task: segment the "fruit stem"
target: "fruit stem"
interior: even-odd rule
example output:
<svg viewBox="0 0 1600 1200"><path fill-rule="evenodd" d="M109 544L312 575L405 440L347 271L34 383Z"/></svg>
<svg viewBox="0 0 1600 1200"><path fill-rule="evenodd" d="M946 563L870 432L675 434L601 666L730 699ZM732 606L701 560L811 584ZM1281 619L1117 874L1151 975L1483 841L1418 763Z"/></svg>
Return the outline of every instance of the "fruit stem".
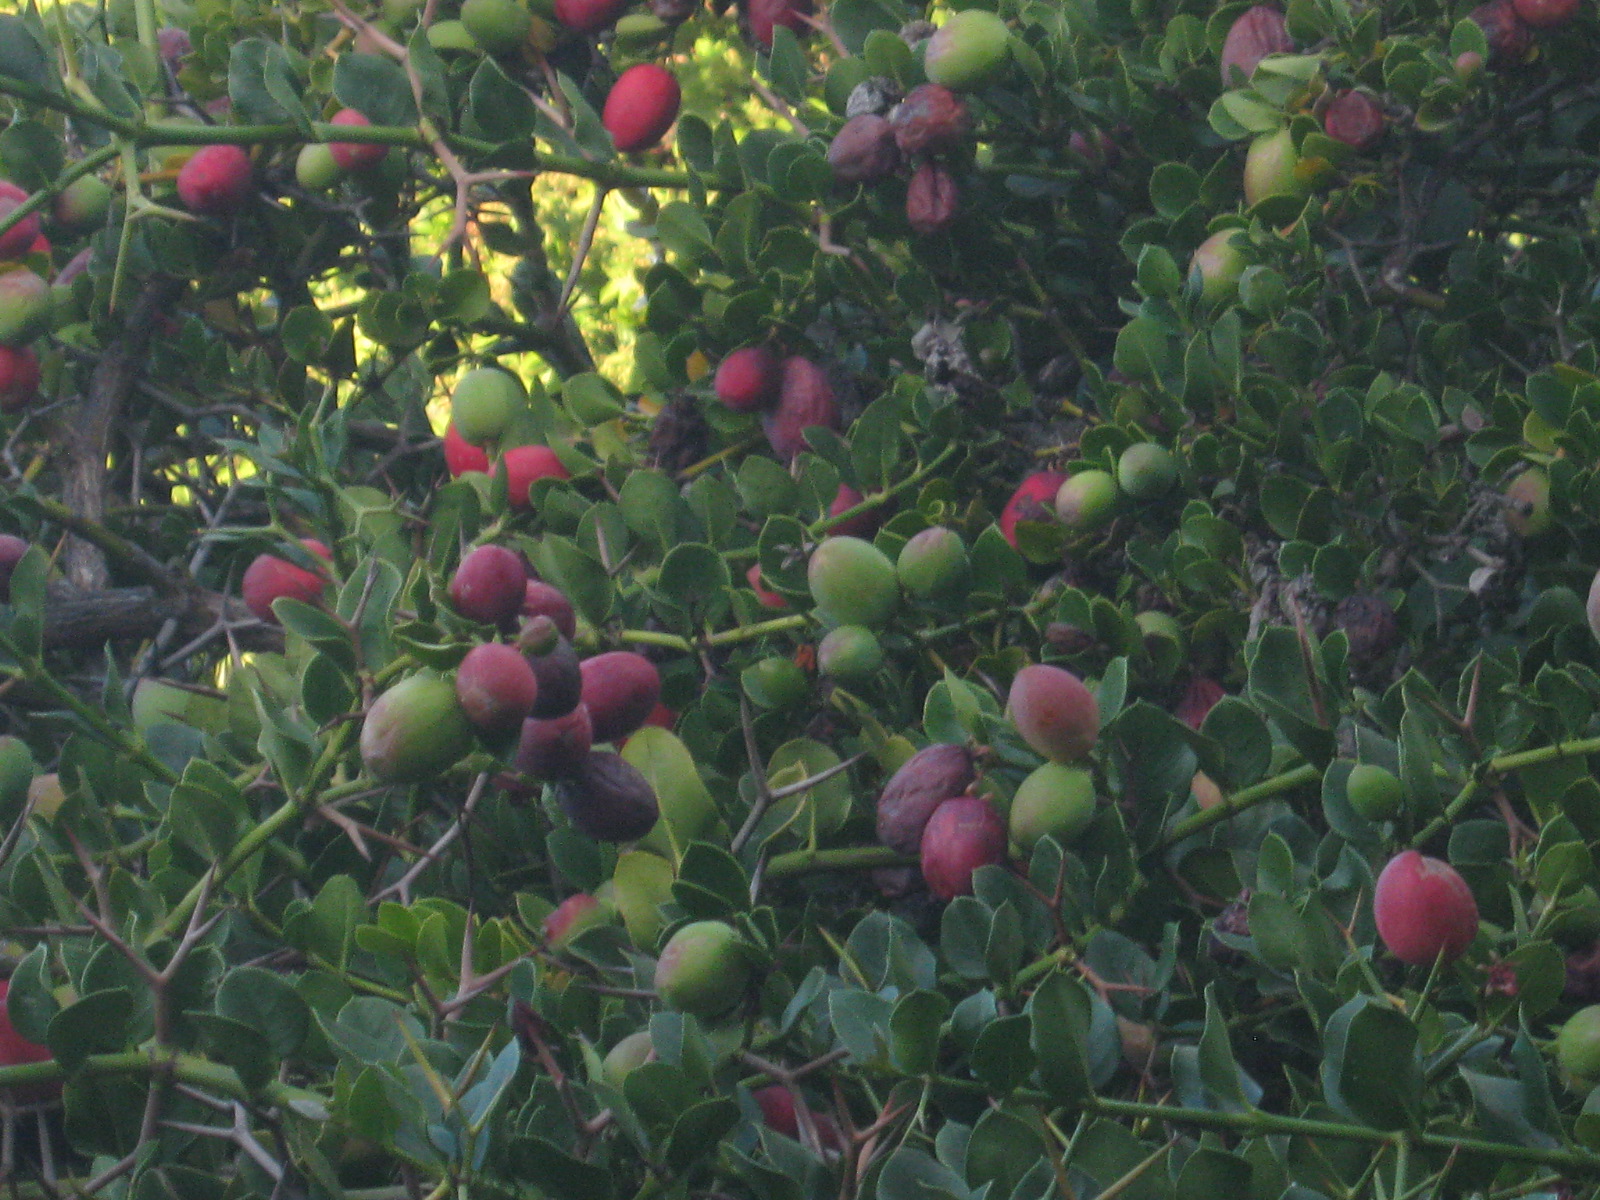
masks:
<svg viewBox="0 0 1600 1200"><path fill-rule="evenodd" d="M1213 825L1221 822L1248 808L1318 779L1322 773L1314 764L1304 763L1297 767L1225 797L1219 805L1192 815L1174 825L1160 841L1160 848L1167 848Z"/></svg>
<svg viewBox="0 0 1600 1200"><path fill-rule="evenodd" d="M1426 825L1411 841L1412 847L1420 847L1454 822L1473 800L1486 777L1490 775L1504 775L1523 768L1571 757L1600 753L1600 736L1571 742L1559 743L1502 755L1490 760L1475 776L1466 783L1440 814Z"/></svg>
<svg viewBox="0 0 1600 1200"><path fill-rule="evenodd" d="M902 855L888 847L868 846L825 849L805 849L777 855L768 861L764 876L769 879L792 877L814 872L870 869L915 865L915 859L910 856Z"/></svg>

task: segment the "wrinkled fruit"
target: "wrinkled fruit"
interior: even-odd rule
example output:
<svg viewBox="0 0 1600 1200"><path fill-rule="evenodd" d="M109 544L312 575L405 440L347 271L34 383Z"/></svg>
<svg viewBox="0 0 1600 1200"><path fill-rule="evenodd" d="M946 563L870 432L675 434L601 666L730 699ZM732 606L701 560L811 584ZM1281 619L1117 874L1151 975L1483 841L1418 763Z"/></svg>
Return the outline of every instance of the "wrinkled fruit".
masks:
<svg viewBox="0 0 1600 1200"><path fill-rule="evenodd" d="M906 195L906 214L908 222L917 233L928 236L947 228L957 217L960 207L959 185L951 172L940 164L928 160L920 165L909 182Z"/></svg>
<svg viewBox="0 0 1600 1200"><path fill-rule="evenodd" d="M899 163L899 154L893 129L887 119L875 114L861 114L848 120L835 135L827 150L827 160L837 182L848 184L872 183L893 174Z"/></svg>
<svg viewBox="0 0 1600 1200"><path fill-rule="evenodd" d="M940 743L928 746L916 753L897 770L882 790L877 804L876 829L879 842L903 854L913 854L919 851L925 826L935 810L944 801L965 793L976 779L973 757L964 746Z"/></svg>
<svg viewBox="0 0 1600 1200"><path fill-rule="evenodd" d="M614 843L634 841L648 833L659 818L659 806L654 790L644 775L617 754L593 750L571 778L557 785L557 796L562 809L579 832L595 840Z"/></svg>
<svg viewBox="0 0 1600 1200"><path fill-rule="evenodd" d="M961 144L971 133L972 123L965 101L953 91L938 84L929 83L913 88L893 111L891 119L895 139L900 151L908 155L934 152L953 148Z"/></svg>

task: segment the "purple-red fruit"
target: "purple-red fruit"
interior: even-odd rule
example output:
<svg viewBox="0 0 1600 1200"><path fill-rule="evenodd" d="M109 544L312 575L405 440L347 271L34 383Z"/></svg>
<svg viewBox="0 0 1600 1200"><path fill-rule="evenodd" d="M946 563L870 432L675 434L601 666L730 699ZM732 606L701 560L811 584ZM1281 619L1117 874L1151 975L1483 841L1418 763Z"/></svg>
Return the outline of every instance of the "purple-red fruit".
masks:
<svg viewBox="0 0 1600 1200"><path fill-rule="evenodd" d="M1026 477L1010 498L1002 511L998 523L1000 531L1011 546L1017 546L1016 526L1020 521L1053 522L1055 518L1054 502L1061 485L1067 479L1064 474L1057 472L1037 472Z"/></svg>
<svg viewBox="0 0 1600 1200"><path fill-rule="evenodd" d="M973 874L979 867L1003 863L1006 856L1008 832L1004 821L987 800L976 796L959 796L946 800L935 809L924 829L920 845L921 867L924 880L934 895L944 901L973 892Z"/></svg>
<svg viewBox="0 0 1600 1200"><path fill-rule="evenodd" d="M180 200L191 213L213 216L228 216L238 211L249 198L253 185L253 169L248 153L238 145L218 144L202 147L184 164L177 177L177 189Z"/></svg>
<svg viewBox="0 0 1600 1200"><path fill-rule="evenodd" d="M557 794L561 807L576 828L585 835L596 840L617 843L632 841L642 837L653 828L659 817L659 806L654 790L643 774L617 754L592 750L572 778L557 784Z"/></svg>
<svg viewBox="0 0 1600 1200"><path fill-rule="evenodd" d="M1022 668L1014 678L1008 695L1008 709L1019 732L1030 747L1051 761L1067 763L1080 759L1089 753L1098 738L1099 714L1096 698L1075 674L1051 665L1035 664Z"/></svg>
<svg viewBox="0 0 1600 1200"><path fill-rule="evenodd" d="M908 155L952 149L962 143L971 134L972 124L968 108L959 95L950 89L937 84L925 83L912 89L893 111L891 119L895 139L900 151Z"/></svg>
<svg viewBox="0 0 1600 1200"><path fill-rule="evenodd" d="M547 583L537 580L528 580L525 585L520 612L523 617L529 619L540 616L548 617L564 637L569 638L576 636L576 616L571 602L561 590Z"/></svg>
<svg viewBox="0 0 1600 1200"><path fill-rule="evenodd" d="M252 561L241 579L241 596L248 609L260 620L273 624L279 623L271 605L278 598L287 597L311 604L321 598L328 579L321 573L305 569L284 559L263 553ZM314 554L326 560L331 560L331 553L326 545L314 539L301 539L302 545Z"/></svg>
<svg viewBox="0 0 1600 1200"><path fill-rule="evenodd" d="M1259 62L1268 55L1293 52L1293 42L1288 33L1284 16L1277 8L1267 5L1258 5L1249 9L1237 18L1228 32L1221 55L1222 80L1225 87L1237 87L1247 83Z"/></svg>
<svg viewBox="0 0 1600 1200"><path fill-rule="evenodd" d="M910 180L906 195L906 213L908 222L918 234L930 235L945 229L953 222L959 211L959 187L952 173L941 164L927 160L920 165Z"/></svg>
<svg viewBox="0 0 1600 1200"><path fill-rule="evenodd" d="M452 606L463 616L475 621L497 626L508 623L520 612L526 589L526 572L521 558L507 547L486 543L475 548L462 559L449 585L449 595Z"/></svg>
<svg viewBox="0 0 1600 1200"><path fill-rule="evenodd" d="M561 635L548 617L536 617L524 625L520 644L533 666L538 682L538 694L532 713L533 717L542 720L565 716L577 706L581 698L583 682L579 660L570 642Z"/></svg>
<svg viewBox="0 0 1600 1200"><path fill-rule="evenodd" d="M554 9L557 20L562 24L581 33L590 34L595 33L613 24L629 4L630 0L555 0Z"/></svg>
<svg viewBox="0 0 1600 1200"><path fill-rule="evenodd" d="M766 346L747 346L735 350L723 359L715 375L714 390L718 399L730 410L748 413L767 408L777 400L782 378L781 360Z"/></svg>
<svg viewBox="0 0 1600 1200"><path fill-rule="evenodd" d="M778 406L762 418L763 429L775 453L788 462L808 447L802 431L813 426L837 430L840 419L832 387L820 366L803 356L795 355L784 359Z"/></svg>
<svg viewBox="0 0 1600 1200"><path fill-rule="evenodd" d="M772 48L774 29L779 26L787 27L798 36L805 36L810 27L806 19L812 12L812 0L747 0L745 8L750 36L764 49Z"/></svg>
<svg viewBox="0 0 1600 1200"><path fill-rule="evenodd" d="M459 666L456 678L457 697L470 722L482 733L493 735L508 734L517 730L530 715L537 697L537 678L531 665L523 654L513 646L500 643L484 643L470 650Z"/></svg>
<svg viewBox="0 0 1600 1200"><path fill-rule="evenodd" d="M1528 25L1535 28L1550 28L1564 24L1575 16L1580 6L1580 0L1512 0L1516 13Z"/></svg>
<svg viewBox="0 0 1600 1200"><path fill-rule="evenodd" d="M877 804L876 828L879 841L903 854L918 853L926 823L940 804L967 791L976 778L972 756L964 746L949 744L933 744L917 752L898 769L883 788Z"/></svg>
<svg viewBox="0 0 1600 1200"><path fill-rule="evenodd" d="M335 162L345 170L360 170L374 166L385 157L388 147L382 143L354 142L334 142L329 144L329 150ZM345 107L331 118L331 124L349 127L365 127L371 124L369 118L357 110Z"/></svg>
<svg viewBox="0 0 1600 1200"><path fill-rule="evenodd" d="M861 512L839 524L832 526L829 532L836 535L870 539L882 523L887 510L886 506L880 505ZM841 482L828 509L828 517L837 517L862 503L865 498L857 489Z"/></svg>
<svg viewBox="0 0 1600 1200"><path fill-rule="evenodd" d="M0 260L20 258L28 252L41 231L40 215L35 212L23 218L0 236ZM0 181L0 219L7 217L29 198L29 192L9 182Z"/></svg>
<svg viewBox="0 0 1600 1200"><path fill-rule="evenodd" d="M1198 732L1211 709L1226 694L1220 685L1208 677L1196 675L1189 682L1174 711L1174 715L1192 729Z"/></svg>
<svg viewBox="0 0 1600 1200"><path fill-rule="evenodd" d="M629 68L620 75L608 94L602 110L602 124L611 134L617 151L625 153L646 149L658 143L676 118L681 100L681 90L675 78L669 71L655 63L640 63Z"/></svg>
<svg viewBox="0 0 1600 1200"><path fill-rule="evenodd" d="M580 667L582 682L581 700L591 716L594 739L599 742L613 742L625 737L642 726L660 698L660 676L654 664L639 654L629 651L611 651L584 660Z"/></svg>
<svg viewBox="0 0 1600 1200"><path fill-rule="evenodd" d="M1328 106L1324 113L1324 128L1328 137L1362 151L1375 144L1385 131L1386 119L1380 105L1367 93L1353 89L1340 92Z"/></svg>
<svg viewBox="0 0 1600 1200"><path fill-rule="evenodd" d="M1437 960L1449 963L1462 955L1477 935L1479 916L1474 896L1462 876L1448 863L1407 849L1390 860L1378 877L1373 897L1374 915L1379 935L1390 952L1407 965L1430 966Z"/></svg>
<svg viewBox="0 0 1600 1200"><path fill-rule="evenodd" d="M1491 65L1501 67L1516 65L1525 59L1532 45L1532 32L1519 16L1512 0L1491 0L1472 11L1468 16L1482 27L1489 48Z"/></svg>
<svg viewBox="0 0 1600 1200"><path fill-rule="evenodd" d="M514 761L515 769L522 773L549 780L566 778L576 774L583 765L593 745L592 724L587 707L580 703L564 716L547 719L529 719L524 722Z"/></svg>
<svg viewBox="0 0 1600 1200"><path fill-rule="evenodd" d="M753 564L748 570L746 575L747 581L754 592L758 602L762 607L774 610L789 609L789 603L785 597L765 587L761 576L759 564Z"/></svg>
<svg viewBox="0 0 1600 1200"><path fill-rule="evenodd" d="M0 412L14 412L27 406L36 398L41 374L38 357L31 348L0 345Z"/></svg>
<svg viewBox="0 0 1600 1200"><path fill-rule="evenodd" d="M11 578L17 564L29 548L30 543L14 535L0 534L0 603L9 603Z"/></svg>
<svg viewBox="0 0 1600 1200"><path fill-rule="evenodd" d="M835 135L827 150L827 159L836 181L847 184L871 183L893 174L899 164L899 151L896 144L895 131L887 119L877 114L863 113L849 119Z"/></svg>

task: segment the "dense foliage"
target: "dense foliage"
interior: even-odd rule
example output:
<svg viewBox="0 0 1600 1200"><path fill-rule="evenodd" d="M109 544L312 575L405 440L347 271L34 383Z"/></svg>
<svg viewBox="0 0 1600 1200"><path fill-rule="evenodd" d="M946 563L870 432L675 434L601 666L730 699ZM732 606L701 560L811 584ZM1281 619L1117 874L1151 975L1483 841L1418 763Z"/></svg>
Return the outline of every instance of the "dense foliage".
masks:
<svg viewBox="0 0 1600 1200"><path fill-rule="evenodd" d="M0 721L0 918L9 977L0 1029L1 1167L23 1195L998 1200L1580 1196L1600 1183L1600 590L1590 593L1600 521L1599 15L1566 0L1210 7L1198 0L1002 0L957 12L887 0L727 3L480 0L111 0L0 13Z"/></svg>

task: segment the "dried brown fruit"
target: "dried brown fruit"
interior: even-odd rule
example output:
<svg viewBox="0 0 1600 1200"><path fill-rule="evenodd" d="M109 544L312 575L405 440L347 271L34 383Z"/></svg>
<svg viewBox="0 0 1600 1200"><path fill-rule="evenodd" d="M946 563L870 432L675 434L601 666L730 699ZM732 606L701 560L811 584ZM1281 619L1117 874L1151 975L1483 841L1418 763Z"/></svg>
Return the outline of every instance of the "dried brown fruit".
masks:
<svg viewBox="0 0 1600 1200"><path fill-rule="evenodd" d="M1287 30L1284 16L1277 8L1267 5L1257 5L1242 13L1230 28L1221 53L1221 73L1224 87L1238 87L1247 82L1260 61L1268 55L1291 52L1294 47Z"/></svg>
<svg viewBox="0 0 1600 1200"><path fill-rule="evenodd" d="M612 753L592 751L572 778L557 785L557 797L564 812L580 832L596 840L617 843L636 840L650 831L659 819L659 804L653 788L644 775L620 756Z"/></svg>
<svg viewBox="0 0 1600 1200"><path fill-rule="evenodd" d="M943 86L929 83L914 88L894 110L890 119L899 150L906 155L939 151L956 147L971 133L972 123L966 104L955 92Z"/></svg>
<svg viewBox="0 0 1600 1200"><path fill-rule="evenodd" d="M919 851L924 828L935 809L945 800L964 793L976 779L973 760L966 747L950 744L934 744L917 752L895 772L883 789L877 805L877 836L882 843L902 853L911 854Z"/></svg>
<svg viewBox="0 0 1600 1200"><path fill-rule="evenodd" d="M862 114L848 120L833 138L827 153L827 159L837 182L848 184L868 183L890 176L899 165L899 151L896 144L894 129L886 118L873 114Z"/></svg>
<svg viewBox="0 0 1600 1200"><path fill-rule="evenodd" d="M955 218L959 209L959 188L952 174L939 163L925 162L916 171L909 184L906 197L906 212L908 221L916 232L925 235L933 234L947 227Z"/></svg>
<svg viewBox="0 0 1600 1200"><path fill-rule="evenodd" d="M1395 613L1386 601L1369 593L1355 593L1340 602L1334 611L1334 621L1337 627L1345 632L1349 642L1349 655L1354 664L1369 664L1387 655L1400 641L1399 623Z"/></svg>

